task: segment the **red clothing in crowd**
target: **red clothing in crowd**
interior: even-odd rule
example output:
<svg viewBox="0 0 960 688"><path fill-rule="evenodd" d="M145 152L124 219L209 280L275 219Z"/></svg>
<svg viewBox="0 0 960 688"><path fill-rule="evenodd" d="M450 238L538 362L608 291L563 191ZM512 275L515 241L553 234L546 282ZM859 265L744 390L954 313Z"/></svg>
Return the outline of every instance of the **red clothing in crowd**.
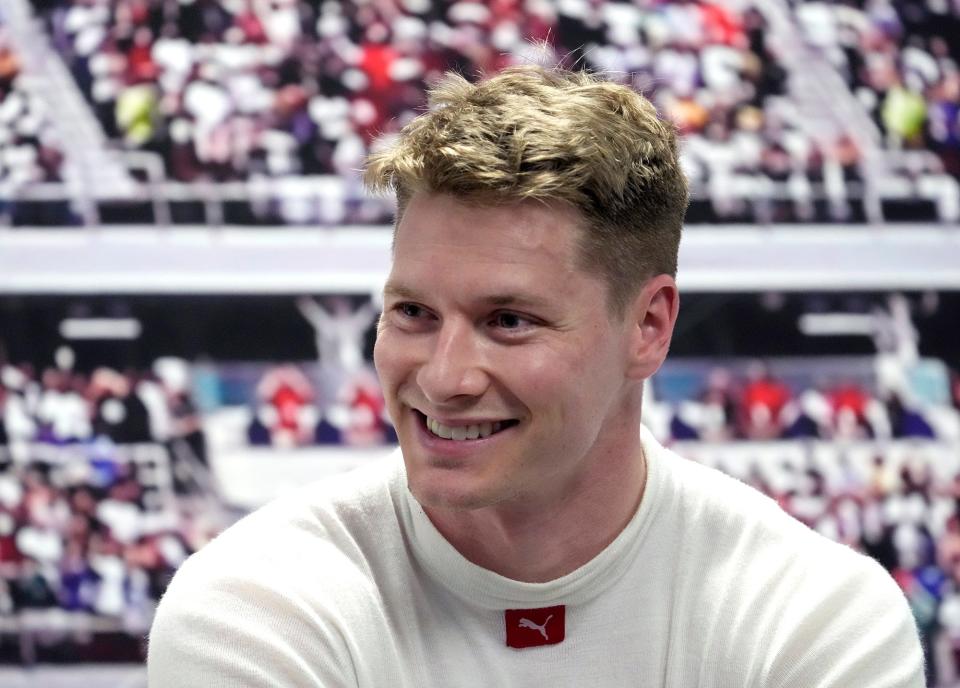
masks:
<svg viewBox="0 0 960 688"><path fill-rule="evenodd" d="M743 404L748 412L757 407L764 407L769 410L772 418L778 417L782 409L790 399L790 390L783 382L767 377L747 384L743 392L742 398Z"/></svg>
<svg viewBox="0 0 960 688"><path fill-rule="evenodd" d="M844 410L852 411L858 420L864 420L867 405L869 401L869 396L864 390L853 384L839 386L830 392L828 397L835 416Z"/></svg>
<svg viewBox="0 0 960 688"><path fill-rule="evenodd" d="M276 409L278 414L277 427L286 430L295 431L299 429L300 412L307 400L299 391L292 386L285 384L280 384L270 398L270 402Z"/></svg>
<svg viewBox="0 0 960 688"><path fill-rule="evenodd" d="M743 27L738 16L723 7L713 4L702 4L701 11L704 25L707 29L706 33L711 42L726 45L735 45L740 37L743 36Z"/></svg>

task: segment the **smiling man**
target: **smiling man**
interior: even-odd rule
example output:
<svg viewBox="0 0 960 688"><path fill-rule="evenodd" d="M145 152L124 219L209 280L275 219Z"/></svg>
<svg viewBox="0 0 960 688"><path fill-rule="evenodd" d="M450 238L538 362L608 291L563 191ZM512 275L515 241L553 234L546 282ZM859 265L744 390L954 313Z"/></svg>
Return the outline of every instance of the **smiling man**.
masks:
<svg viewBox="0 0 960 688"><path fill-rule="evenodd" d="M399 217L374 357L401 446L392 460L310 488L267 506L234 526L184 564L161 603L150 639L149 672L151 686L319 686L331 687L510 686L628 686L694 688L918 688L924 684L920 646L907 604L892 580L876 563L805 528L752 488L667 452L640 424L643 382L659 368L667 353L679 305L674 275L687 193L674 134L645 99L626 88L583 73L517 67L475 85L451 75L432 92L431 110L408 125L390 148L370 159L366 177L373 188L396 191Z"/></svg>

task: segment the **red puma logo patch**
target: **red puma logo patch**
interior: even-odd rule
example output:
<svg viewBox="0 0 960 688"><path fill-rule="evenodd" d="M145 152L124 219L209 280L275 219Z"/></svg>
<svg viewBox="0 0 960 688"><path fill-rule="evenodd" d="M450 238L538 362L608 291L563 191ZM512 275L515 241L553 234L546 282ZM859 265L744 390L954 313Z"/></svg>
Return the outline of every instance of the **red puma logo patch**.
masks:
<svg viewBox="0 0 960 688"><path fill-rule="evenodd" d="M530 647L555 644L563 641L565 637L565 604L546 608L510 610L505 610L506 636L506 642L507 646L520 649Z"/></svg>

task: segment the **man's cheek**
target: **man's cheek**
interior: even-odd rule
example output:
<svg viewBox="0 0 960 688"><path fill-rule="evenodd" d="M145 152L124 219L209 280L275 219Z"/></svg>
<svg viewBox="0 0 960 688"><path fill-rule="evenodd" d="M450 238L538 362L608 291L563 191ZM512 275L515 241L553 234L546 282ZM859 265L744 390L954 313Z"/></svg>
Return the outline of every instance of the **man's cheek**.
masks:
<svg viewBox="0 0 960 688"><path fill-rule="evenodd" d="M389 332L380 332L374 346L373 356L375 367L385 389L395 379L402 369L404 364L402 358L402 348L398 346L395 335Z"/></svg>
<svg viewBox="0 0 960 688"><path fill-rule="evenodd" d="M583 382L586 371L582 364L573 364L563 356L552 356L546 353L541 355L528 357L522 362L514 362L509 370L517 371L510 379L522 383L517 386L533 397L542 397L547 396L548 400L559 401L561 397L570 393L564 386L576 381Z"/></svg>

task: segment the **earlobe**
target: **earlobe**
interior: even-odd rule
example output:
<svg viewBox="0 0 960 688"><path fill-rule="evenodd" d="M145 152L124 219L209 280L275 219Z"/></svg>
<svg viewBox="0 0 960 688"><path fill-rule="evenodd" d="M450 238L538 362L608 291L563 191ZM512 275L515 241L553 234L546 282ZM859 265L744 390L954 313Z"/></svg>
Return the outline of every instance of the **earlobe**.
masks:
<svg viewBox="0 0 960 688"><path fill-rule="evenodd" d="M660 367L667 355L679 309L679 294L674 278L663 273L652 278L645 283L633 303L631 320L632 330L630 360L627 372L628 376L634 379L645 379L651 377Z"/></svg>

